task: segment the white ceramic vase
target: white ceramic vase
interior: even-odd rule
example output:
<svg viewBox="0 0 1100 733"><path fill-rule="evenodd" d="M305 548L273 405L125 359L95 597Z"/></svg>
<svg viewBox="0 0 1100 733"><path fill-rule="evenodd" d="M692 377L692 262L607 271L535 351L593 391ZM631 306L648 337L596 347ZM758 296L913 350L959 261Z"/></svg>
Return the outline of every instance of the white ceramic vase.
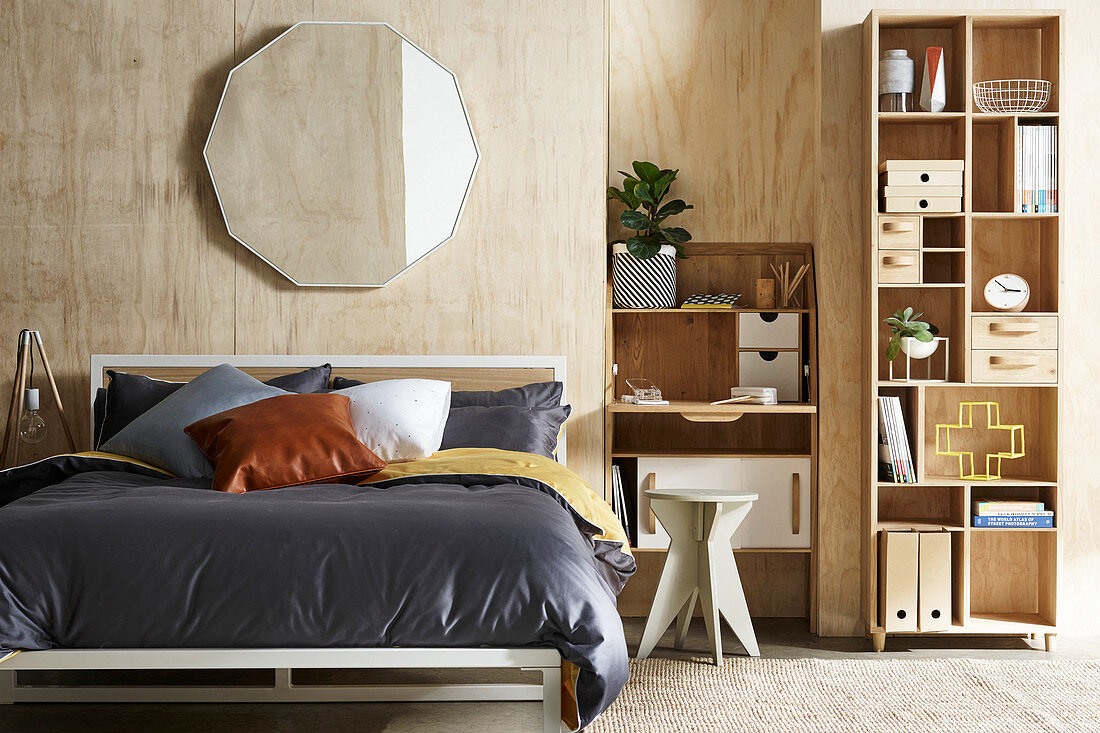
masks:
<svg viewBox="0 0 1100 733"><path fill-rule="evenodd" d="M901 350L905 353L912 359L924 359L929 357L936 352L940 342L934 339L929 342L922 342L913 337L901 337Z"/></svg>

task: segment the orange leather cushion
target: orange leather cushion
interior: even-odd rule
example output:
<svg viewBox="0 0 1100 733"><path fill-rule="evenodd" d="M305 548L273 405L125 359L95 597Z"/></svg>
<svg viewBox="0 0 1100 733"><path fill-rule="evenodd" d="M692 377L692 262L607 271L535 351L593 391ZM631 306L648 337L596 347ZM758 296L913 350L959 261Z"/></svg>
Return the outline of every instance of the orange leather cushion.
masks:
<svg viewBox="0 0 1100 733"><path fill-rule="evenodd" d="M332 394L287 394L266 399L209 416L186 427L185 431L214 466L213 488L220 491L238 493L312 483L355 483L384 468L386 464L356 438L348 397Z"/></svg>

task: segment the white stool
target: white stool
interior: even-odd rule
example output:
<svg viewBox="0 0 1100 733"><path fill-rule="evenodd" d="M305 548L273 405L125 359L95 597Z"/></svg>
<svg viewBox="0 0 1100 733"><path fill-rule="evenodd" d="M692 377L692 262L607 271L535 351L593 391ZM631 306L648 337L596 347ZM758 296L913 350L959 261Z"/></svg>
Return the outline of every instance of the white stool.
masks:
<svg viewBox="0 0 1100 733"><path fill-rule="evenodd" d="M651 500L651 508L671 538L671 543L641 640L637 658L646 659L674 618L678 618L675 647L683 648L697 596L701 599L703 614L716 665L722 665L722 648L719 611L727 621L750 656L759 656L759 650L730 543L732 535L747 515L758 495L754 493L703 489L655 489L644 492Z"/></svg>

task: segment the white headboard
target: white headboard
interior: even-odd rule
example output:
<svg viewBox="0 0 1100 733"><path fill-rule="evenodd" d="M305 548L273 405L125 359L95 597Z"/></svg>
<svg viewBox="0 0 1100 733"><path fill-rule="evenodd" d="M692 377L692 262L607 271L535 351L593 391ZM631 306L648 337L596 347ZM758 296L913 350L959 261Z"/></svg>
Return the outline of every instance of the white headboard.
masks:
<svg viewBox="0 0 1100 733"><path fill-rule="evenodd" d="M565 356L489 356L431 355L421 356L307 355L114 355L91 355L90 404L94 404L97 390L107 384L106 370L111 369L173 381L187 381L207 369L226 362L258 378L268 379L296 369L302 369L326 363L332 364L333 375L366 381L399 378L430 378L450 381L454 390L496 390L544 381L561 381L567 390ZM558 462L566 464L566 439L563 431L557 453ZM90 410L92 424L89 435L94 435L94 412ZM561 401L566 402L565 391Z"/></svg>

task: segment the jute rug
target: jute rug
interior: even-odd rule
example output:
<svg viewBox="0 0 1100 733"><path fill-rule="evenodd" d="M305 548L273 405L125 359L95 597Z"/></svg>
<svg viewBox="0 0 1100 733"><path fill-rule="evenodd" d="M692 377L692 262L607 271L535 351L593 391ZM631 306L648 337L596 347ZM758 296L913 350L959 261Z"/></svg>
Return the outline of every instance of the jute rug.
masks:
<svg viewBox="0 0 1100 733"><path fill-rule="evenodd" d="M926 733L934 731L958 731L967 733L1068 732L1094 733L1100 730L1100 661L1059 660L1047 661L949 659L894 660L754 659L728 657L720 670L704 659L682 660L660 659L630 660L631 678L618 701L588 729L593 733L635 733L642 731L721 733L736 731L770 733L800 732L843 733L853 732Z"/></svg>

